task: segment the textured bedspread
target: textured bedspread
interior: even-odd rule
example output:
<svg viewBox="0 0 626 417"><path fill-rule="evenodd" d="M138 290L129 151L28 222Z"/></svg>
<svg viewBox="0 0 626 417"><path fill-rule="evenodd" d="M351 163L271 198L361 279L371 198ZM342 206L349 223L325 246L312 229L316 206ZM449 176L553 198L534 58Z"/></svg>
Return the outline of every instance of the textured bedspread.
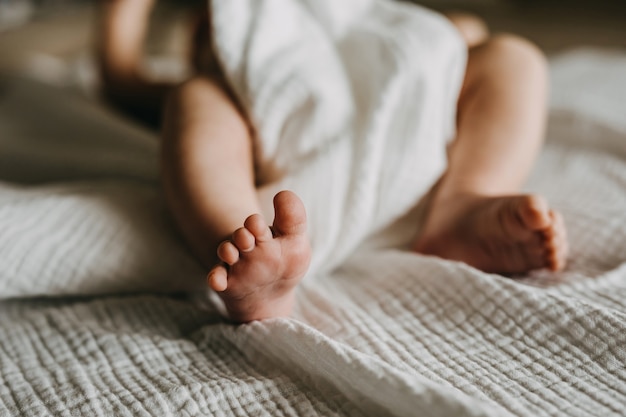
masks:
<svg viewBox="0 0 626 417"><path fill-rule="evenodd" d="M80 101L51 88L13 80L0 91L0 228L0 320L0 416L81 415L203 415L244 416L250 415L539 416L619 416L626 410L626 104L626 55L581 51L552 61L554 87L548 142L527 189L543 193L563 212L570 232L571 254L567 270L559 274L540 272L515 280L482 273L461 264L412 254L396 248L407 228L406 218L372 239L334 272L306 278L299 290L296 317L234 326L221 320L216 308L199 294L191 298L137 293L160 287L165 293L186 288L192 281L202 286L203 274L176 238L165 214L155 181L156 148L149 136ZM52 299L22 297L40 295L66 295ZM84 298L68 298L67 294L84 294Z"/></svg>

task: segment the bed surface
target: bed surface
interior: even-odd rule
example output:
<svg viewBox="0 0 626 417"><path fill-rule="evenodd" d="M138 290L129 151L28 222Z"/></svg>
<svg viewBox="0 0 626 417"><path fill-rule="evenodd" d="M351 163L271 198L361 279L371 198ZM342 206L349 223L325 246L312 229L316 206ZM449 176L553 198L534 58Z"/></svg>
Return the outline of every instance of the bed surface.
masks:
<svg viewBox="0 0 626 417"><path fill-rule="evenodd" d="M71 415L292 415L619 416L626 410L626 112L626 53L615 51L586 50L562 55L551 61L553 85L548 141L526 189L544 194L564 214L571 240L570 264L563 273L538 272L514 280L480 272L461 264L407 253L391 245L405 228L402 222L365 245L336 272L304 281L298 293L299 306L294 317L234 326L221 319L217 309L199 293L191 297L143 293L156 286L166 292L183 289L189 277L203 276L177 239L162 210L155 174L156 147L148 134L63 91L23 80L4 81L0 95L0 248L0 382L0 416ZM39 124L31 122L33 112L41 116Z"/></svg>

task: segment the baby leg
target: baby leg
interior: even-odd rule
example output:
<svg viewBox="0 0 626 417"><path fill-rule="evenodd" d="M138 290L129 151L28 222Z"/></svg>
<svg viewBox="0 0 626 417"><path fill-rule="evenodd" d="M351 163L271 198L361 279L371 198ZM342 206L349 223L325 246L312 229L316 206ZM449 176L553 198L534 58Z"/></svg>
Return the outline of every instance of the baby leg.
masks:
<svg viewBox="0 0 626 417"><path fill-rule="evenodd" d="M272 232L261 215L255 185L251 137L247 123L225 91L217 82L205 77L197 77L176 88L168 101L164 117L162 165L163 182L166 198L176 221L194 253L209 268L219 262L224 262L212 268L208 278L209 286L221 296L233 320L244 322L259 319L288 315L292 307L295 287L307 270L311 251L306 233L306 218L303 205L295 194L287 192L279 193L274 202L276 212Z"/></svg>
<svg viewBox="0 0 626 417"><path fill-rule="evenodd" d="M414 245L416 251L465 262L485 271L503 273L519 273L546 267L556 271L564 267L567 250L564 222L559 213L550 209L544 198L534 195L520 195L519 190L528 175L542 142L545 123L547 80L546 64L540 52L528 43L514 36L498 36L470 50L467 72L458 107L458 135L449 152L449 168L435 191L423 231Z"/></svg>

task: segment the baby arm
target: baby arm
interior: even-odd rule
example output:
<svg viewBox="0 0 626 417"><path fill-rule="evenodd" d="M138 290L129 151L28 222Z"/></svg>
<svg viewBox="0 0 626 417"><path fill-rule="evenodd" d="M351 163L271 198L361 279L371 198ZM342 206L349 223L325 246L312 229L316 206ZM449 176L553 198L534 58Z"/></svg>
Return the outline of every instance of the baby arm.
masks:
<svg viewBox="0 0 626 417"><path fill-rule="evenodd" d="M101 0L98 18L97 45L97 57L102 84L102 96L122 112L150 126L158 126L165 97L174 85L173 83L149 81L142 69L143 46L150 16L155 0Z"/></svg>

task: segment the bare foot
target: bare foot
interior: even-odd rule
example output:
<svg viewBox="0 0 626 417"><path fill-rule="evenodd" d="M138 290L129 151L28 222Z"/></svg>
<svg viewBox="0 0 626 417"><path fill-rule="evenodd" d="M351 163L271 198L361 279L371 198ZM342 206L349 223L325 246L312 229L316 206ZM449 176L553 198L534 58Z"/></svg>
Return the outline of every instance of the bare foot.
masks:
<svg viewBox="0 0 626 417"><path fill-rule="evenodd" d="M305 209L300 199L293 192L283 191L274 196L275 218L271 230L260 214L253 214L246 219L244 226L233 233L231 240L224 241L218 248L218 257L229 266L219 265L214 267L207 276L209 286L216 291L224 302L231 319L238 322L245 322L289 315L293 307L295 287L306 273L310 260L310 246L306 233L306 218Z"/></svg>
<svg viewBox="0 0 626 417"><path fill-rule="evenodd" d="M561 214L550 209L546 201L541 196L529 195L490 197L464 194L450 198L433 206L427 218L423 232L414 245L414 250L421 253L439 256L448 259L461 261L487 272L510 274L521 273L536 269L547 268L555 271L564 268L568 247L565 227Z"/></svg>

